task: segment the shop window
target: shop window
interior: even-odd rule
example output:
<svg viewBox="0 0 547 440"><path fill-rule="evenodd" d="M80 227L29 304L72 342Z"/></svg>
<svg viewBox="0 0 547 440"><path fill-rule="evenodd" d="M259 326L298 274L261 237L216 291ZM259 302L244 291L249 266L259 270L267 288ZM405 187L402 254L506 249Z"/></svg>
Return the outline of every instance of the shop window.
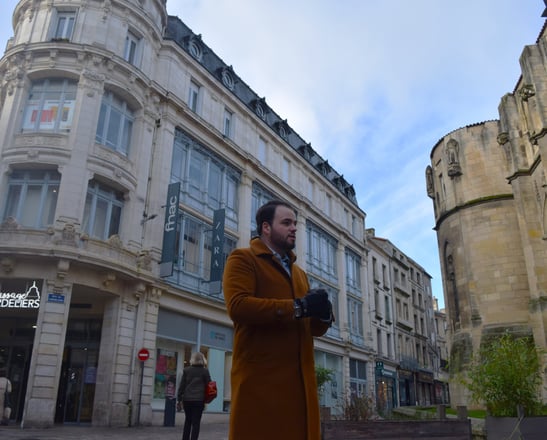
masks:
<svg viewBox="0 0 547 440"><path fill-rule="evenodd" d="M55 171L37 170L14 170L9 177L7 199L3 217L4 221L10 217L16 220L22 226L41 229L53 224L57 200L60 181L60 174Z"/></svg>
<svg viewBox="0 0 547 440"><path fill-rule="evenodd" d="M46 79L33 82L26 105L23 120L22 131L41 131L60 132L70 130L74 112L77 86L77 82L70 79Z"/></svg>
<svg viewBox="0 0 547 440"><path fill-rule="evenodd" d="M122 209L123 207L123 194L96 181L92 181L89 185L85 204L83 229L86 233L95 238L106 240L113 235L118 234L119 230Z"/></svg>
<svg viewBox="0 0 547 440"><path fill-rule="evenodd" d="M125 101L111 92L106 92L102 100L96 134L96 142L106 146L125 155L128 154L131 139L131 135L134 119L134 114Z"/></svg>

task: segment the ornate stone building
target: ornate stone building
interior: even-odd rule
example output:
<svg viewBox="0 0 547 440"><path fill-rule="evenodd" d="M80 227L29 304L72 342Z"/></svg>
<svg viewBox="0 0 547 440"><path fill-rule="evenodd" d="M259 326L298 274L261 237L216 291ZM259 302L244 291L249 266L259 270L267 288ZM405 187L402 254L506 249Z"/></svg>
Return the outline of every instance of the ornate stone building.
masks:
<svg viewBox="0 0 547 440"><path fill-rule="evenodd" d="M543 28L536 43L525 47L520 58L522 72L513 92L502 97L499 107L500 120L483 122L458 129L441 138L431 151L431 163L426 170L427 194L433 201L446 307L447 307L451 358L450 363L451 375L464 371L471 355L487 337L507 330L520 335L532 335L538 348L547 349L547 164L542 161L547 152L547 33ZM456 380L451 385L452 404L470 404L466 390ZM542 364L544 377L543 399L547 401L547 352L544 352Z"/></svg>
<svg viewBox="0 0 547 440"><path fill-rule="evenodd" d="M167 15L166 0L83 0L59 1L21 0L13 12L14 33L0 62L0 366L6 366L14 387L12 420L25 426L46 426L57 422L116 426L175 423L173 390L192 351L203 351L219 388L219 397L207 407L212 412L229 412L232 324L226 314L220 281L225 256L236 246L246 246L255 229L253 217L259 204L275 197L292 203L299 213L298 262L308 271L312 286L326 288L334 304L337 322L316 344L316 364L335 370L336 376L322 399L335 413L349 388L374 393L374 350L364 331L365 313L352 316L354 326L348 327L348 309L366 311L364 212L358 207L354 188L223 61L177 17Z"/></svg>

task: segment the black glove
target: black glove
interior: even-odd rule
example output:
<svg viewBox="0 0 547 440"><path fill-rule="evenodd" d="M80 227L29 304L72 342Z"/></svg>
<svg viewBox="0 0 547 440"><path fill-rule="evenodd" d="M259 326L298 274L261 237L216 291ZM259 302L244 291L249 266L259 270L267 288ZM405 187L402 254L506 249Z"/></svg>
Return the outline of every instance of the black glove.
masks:
<svg viewBox="0 0 547 440"><path fill-rule="evenodd" d="M313 317L325 320L330 320L332 315L332 305L328 298L327 292L323 289L311 289L304 298L298 299L295 300L296 318L305 317Z"/></svg>

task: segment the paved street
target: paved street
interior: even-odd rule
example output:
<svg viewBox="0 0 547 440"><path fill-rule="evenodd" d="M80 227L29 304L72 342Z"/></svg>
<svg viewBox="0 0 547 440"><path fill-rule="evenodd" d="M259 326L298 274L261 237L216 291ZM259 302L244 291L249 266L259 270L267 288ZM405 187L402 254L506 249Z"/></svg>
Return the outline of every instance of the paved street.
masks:
<svg viewBox="0 0 547 440"><path fill-rule="evenodd" d="M21 428L13 424L9 426L0 426L0 440L7 440L93 440L102 440L106 439L121 440L181 440L184 418L181 414L177 419L175 427L153 426L147 426L123 428L112 428L63 425L43 429L29 428ZM228 440L228 414L203 414L199 440Z"/></svg>

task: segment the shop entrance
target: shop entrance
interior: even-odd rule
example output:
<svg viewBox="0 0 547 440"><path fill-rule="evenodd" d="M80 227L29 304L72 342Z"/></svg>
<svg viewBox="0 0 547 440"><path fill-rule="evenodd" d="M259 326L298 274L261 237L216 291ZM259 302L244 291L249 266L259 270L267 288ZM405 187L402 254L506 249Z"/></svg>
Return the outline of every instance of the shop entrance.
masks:
<svg viewBox="0 0 547 440"><path fill-rule="evenodd" d="M12 385L12 391L10 395L10 399L12 406L12 410L10 419L19 422L21 421L23 412L25 395L26 393L28 373L30 364L30 358L32 351L32 345L29 341L29 345L0 345L0 359L5 362L5 367L7 370L7 375Z"/></svg>
<svg viewBox="0 0 547 440"><path fill-rule="evenodd" d="M63 358L55 418L55 423L71 423L80 424L91 423L98 362L101 327L101 320L79 319L77 320L69 320L67 332L66 343L63 354Z"/></svg>

